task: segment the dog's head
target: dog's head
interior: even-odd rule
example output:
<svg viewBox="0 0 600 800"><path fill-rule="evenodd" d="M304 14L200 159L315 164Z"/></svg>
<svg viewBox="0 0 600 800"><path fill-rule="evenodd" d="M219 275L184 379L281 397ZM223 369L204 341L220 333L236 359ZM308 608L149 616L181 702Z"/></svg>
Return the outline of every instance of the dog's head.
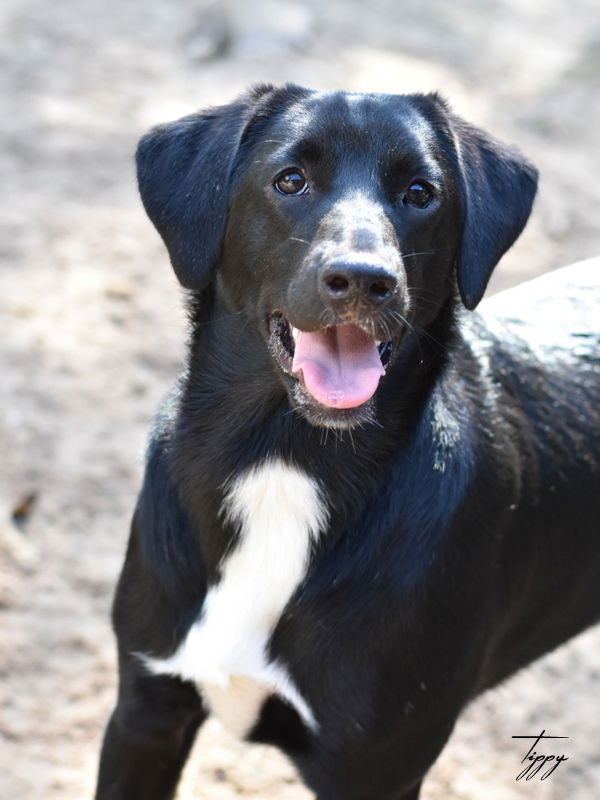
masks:
<svg viewBox="0 0 600 800"><path fill-rule="evenodd" d="M184 287L198 292L214 280L221 303L231 312L246 310L254 317L294 405L316 424L347 426L366 418L381 377L394 361L407 331L425 328L458 289L464 305L472 310L481 298L494 266L519 235L530 213L536 187L537 171L519 154L453 115L437 94L401 96L313 92L291 85L278 90L266 85L227 105L158 127L142 139L137 156L140 189L145 208L165 242L177 276Z"/></svg>

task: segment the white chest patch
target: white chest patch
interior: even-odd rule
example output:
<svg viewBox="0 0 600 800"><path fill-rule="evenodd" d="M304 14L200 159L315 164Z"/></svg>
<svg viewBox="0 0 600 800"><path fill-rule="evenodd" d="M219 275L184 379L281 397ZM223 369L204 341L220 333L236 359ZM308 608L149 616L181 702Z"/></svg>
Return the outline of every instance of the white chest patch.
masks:
<svg viewBox="0 0 600 800"><path fill-rule="evenodd" d="M199 619L194 623L177 651L165 660L142 655L144 663L153 673L175 675L198 683L213 712L232 730L243 737L256 721L260 706L268 694L277 693L294 706L308 726L317 726L312 711L296 689L284 668L275 662L267 660L266 644L284 608L306 573L312 541L324 530L329 515L318 482L300 470L276 458L251 468L230 483L222 508L223 517L239 528L239 539L234 549L224 557L221 567L221 580L208 591Z"/></svg>

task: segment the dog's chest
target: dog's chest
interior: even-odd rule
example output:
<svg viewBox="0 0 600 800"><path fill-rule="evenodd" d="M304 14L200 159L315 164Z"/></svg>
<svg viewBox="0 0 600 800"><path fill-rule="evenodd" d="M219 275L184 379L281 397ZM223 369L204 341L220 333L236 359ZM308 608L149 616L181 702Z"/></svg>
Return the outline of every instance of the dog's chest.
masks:
<svg viewBox="0 0 600 800"><path fill-rule="evenodd" d="M222 507L223 517L240 529L237 545L222 561L220 580L208 591L201 614L176 652L168 659L144 658L152 672L176 675L198 683L213 712L240 736L246 734L256 721L263 701L269 694L276 693L294 705L307 724L314 725L314 718L308 705L298 692L284 667L268 658L267 647L270 636L292 594L305 576L312 542L326 526L328 513L317 482L302 471L279 460L268 460L244 473L231 482Z"/></svg>

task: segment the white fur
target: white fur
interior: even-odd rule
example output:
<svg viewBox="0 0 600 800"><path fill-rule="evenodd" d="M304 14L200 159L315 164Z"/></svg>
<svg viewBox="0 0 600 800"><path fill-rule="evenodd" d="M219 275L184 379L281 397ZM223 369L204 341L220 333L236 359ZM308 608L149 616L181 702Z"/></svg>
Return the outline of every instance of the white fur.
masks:
<svg viewBox="0 0 600 800"><path fill-rule="evenodd" d="M208 591L201 614L176 652L166 660L141 656L151 672L175 675L198 682L213 712L240 736L246 734L255 722L262 703L268 694L276 692L294 706L307 724L315 728L316 722L311 710L294 686L283 666L267 659L266 646L273 630L292 594L305 576L312 542L324 529L328 516L318 483L300 470L277 459L272 459L250 469L230 482L222 509L223 517L240 528L237 546L224 557L221 567L221 580Z"/></svg>

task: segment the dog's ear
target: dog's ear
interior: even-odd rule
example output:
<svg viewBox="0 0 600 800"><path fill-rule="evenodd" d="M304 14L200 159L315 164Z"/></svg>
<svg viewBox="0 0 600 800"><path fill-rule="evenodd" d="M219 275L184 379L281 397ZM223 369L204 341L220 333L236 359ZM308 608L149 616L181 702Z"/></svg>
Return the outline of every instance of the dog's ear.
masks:
<svg viewBox="0 0 600 800"><path fill-rule="evenodd" d="M259 100L271 91L271 86L260 86L232 104L193 114L177 121L156 127L141 139L136 154L139 189L145 209L164 241L177 277L184 287L195 290L204 288L211 280L213 268L220 252L227 219L230 179L243 132Z"/></svg>
<svg viewBox="0 0 600 800"><path fill-rule="evenodd" d="M464 305L469 309L475 308L482 297L493 269L501 257L514 243L522 231L530 214L537 187L537 170L515 149L498 142L483 131L450 114L451 125L457 157L458 182L462 207L462 236L456 264L458 286Z"/></svg>

